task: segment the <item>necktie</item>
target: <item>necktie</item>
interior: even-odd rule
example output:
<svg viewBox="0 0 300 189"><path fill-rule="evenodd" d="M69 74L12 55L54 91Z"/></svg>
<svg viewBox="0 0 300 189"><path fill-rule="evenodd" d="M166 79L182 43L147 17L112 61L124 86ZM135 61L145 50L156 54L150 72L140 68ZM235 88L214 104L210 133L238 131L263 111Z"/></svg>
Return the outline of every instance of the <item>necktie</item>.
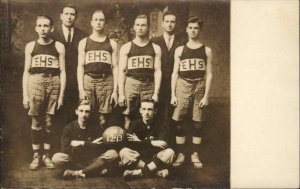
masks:
<svg viewBox="0 0 300 189"><path fill-rule="evenodd" d="M68 30L67 43L70 44L71 42L71 29L69 27Z"/></svg>
<svg viewBox="0 0 300 189"><path fill-rule="evenodd" d="M170 35L167 39L167 47L169 51L171 47L171 37Z"/></svg>

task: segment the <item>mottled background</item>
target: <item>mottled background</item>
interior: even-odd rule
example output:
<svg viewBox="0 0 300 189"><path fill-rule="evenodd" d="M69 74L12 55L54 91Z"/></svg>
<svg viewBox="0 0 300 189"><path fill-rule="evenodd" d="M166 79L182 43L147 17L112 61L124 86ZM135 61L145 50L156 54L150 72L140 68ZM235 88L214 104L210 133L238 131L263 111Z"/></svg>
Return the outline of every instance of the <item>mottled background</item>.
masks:
<svg viewBox="0 0 300 189"><path fill-rule="evenodd" d="M9 47L11 51L8 61L3 63L4 73L4 81L13 79L15 85L9 89L15 91L21 91L21 79L24 63L24 48L26 43L37 38L37 35L34 30L36 15L45 14L50 16L54 19L55 27L61 24L59 17L62 5L66 2L71 2L77 6L79 11L77 26L91 34L90 19L90 15L92 11L101 7L108 12L107 31L111 37L117 39L118 43L122 44L131 38L130 28L131 28L134 15L139 11L148 13L159 10L163 10L167 6L171 9L176 11L180 15L178 18L178 33L185 34L185 23L189 15L195 15L200 17L204 22L204 27L201 37L204 44L212 48L213 52L214 78L211 93L211 97L219 102L224 102L228 100L230 96L230 48L229 44L230 40L229 7L229 3L225 1L200 1L148 1L111 1L104 3L104 0L82 1L63 1L29 0L23 1L11 0L8 6L9 9L10 19L5 21L10 23L9 27L9 31L11 35L11 43ZM160 20L158 20L159 23L155 23L159 28L151 34L159 35L161 31L160 25Z"/></svg>

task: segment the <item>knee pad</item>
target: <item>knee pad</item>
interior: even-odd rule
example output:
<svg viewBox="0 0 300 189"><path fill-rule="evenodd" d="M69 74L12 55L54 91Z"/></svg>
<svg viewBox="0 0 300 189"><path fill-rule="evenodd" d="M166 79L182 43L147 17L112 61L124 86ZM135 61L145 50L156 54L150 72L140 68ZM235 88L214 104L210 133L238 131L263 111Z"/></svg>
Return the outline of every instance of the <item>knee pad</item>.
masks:
<svg viewBox="0 0 300 189"><path fill-rule="evenodd" d="M117 158L118 156L118 152L117 154L116 150L111 149L109 150L108 150L103 154L101 156L102 159L111 160L113 160Z"/></svg>
<svg viewBox="0 0 300 189"><path fill-rule="evenodd" d="M193 132L193 136L197 137L201 137L202 135L203 122L194 122Z"/></svg>
<svg viewBox="0 0 300 189"><path fill-rule="evenodd" d="M42 130L42 127L40 122L32 122L31 128L32 130L36 130L37 131Z"/></svg>
<svg viewBox="0 0 300 189"><path fill-rule="evenodd" d="M45 125L45 129L46 133L50 133L52 129L52 120L46 120Z"/></svg>
<svg viewBox="0 0 300 189"><path fill-rule="evenodd" d="M178 136L185 136L186 135L185 130L183 127L183 121L174 121L175 131L176 129L175 135Z"/></svg>
<svg viewBox="0 0 300 189"><path fill-rule="evenodd" d="M106 117L104 115L100 115L98 121L100 126L104 126L106 123Z"/></svg>

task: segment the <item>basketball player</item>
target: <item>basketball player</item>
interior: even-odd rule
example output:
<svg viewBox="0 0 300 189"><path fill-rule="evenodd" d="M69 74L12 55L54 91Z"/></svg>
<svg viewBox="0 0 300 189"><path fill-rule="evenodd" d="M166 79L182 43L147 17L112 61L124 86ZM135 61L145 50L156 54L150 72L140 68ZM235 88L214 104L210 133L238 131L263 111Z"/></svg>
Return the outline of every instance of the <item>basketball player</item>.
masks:
<svg viewBox="0 0 300 189"><path fill-rule="evenodd" d="M167 148L166 135L165 128L155 123L154 118L156 114L157 110L155 106L155 102L152 100L142 100L140 109L140 113L143 118L131 122L128 131L128 141L127 146L120 150L119 154L121 159L121 164L127 167L127 170L123 174L124 177L133 176L147 176L151 175L155 173L159 176L164 178L169 175L168 166L173 162L174 152L171 148ZM134 170L129 170L130 168Z"/></svg>
<svg viewBox="0 0 300 189"><path fill-rule="evenodd" d="M78 48L79 53L78 60L78 66L77 73L79 92L80 99L89 99L91 102L93 110L97 111L99 114L99 126L104 129L107 117L112 111L113 103L117 104L118 99L117 92L118 67L117 62L117 43L113 40L108 38L104 30L105 20L105 16L102 10L97 10L92 13L91 20L91 25L93 30L92 34L88 37L80 41Z"/></svg>
<svg viewBox="0 0 300 189"><path fill-rule="evenodd" d="M105 173L109 167L109 165L113 165L114 160L118 157L118 153L112 149L107 149L102 143L102 137L99 137L101 132L100 133L99 127L92 126L89 121L91 110L91 103L87 100L81 100L75 112L78 117L78 119L74 121L65 127L61 139L61 152L54 154L52 160L56 166L60 166L65 165L65 167L77 169L76 171L68 169L64 171L63 178L84 178L87 176L96 174L100 175Z"/></svg>
<svg viewBox="0 0 300 189"><path fill-rule="evenodd" d="M32 119L31 132L32 146L34 153L33 160L28 167L32 170L38 169L42 163L40 162L42 161L46 168L56 168L49 157L51 147L52 131L51 133L53 116L58 109L60 109L63 103L66 79L65 66L65 49L63 44L52 39L49 35L54 30L53 21L49 16L38 16L36 22L35 30L38 35L38 39L27 44L25 48L25 63L23 77L23 104L25 109L29 109L28 115L30 115ZM41 145L43 142L43 151L41 151ZM41 159L41 153L43 154Z"/></svg>
<svg viewBox="0 0 300 189"><path fill-rule="evenodd" d="M174 58L175 58L174 68L173 72L171 85L172 91L171 104L176 107L174 111L172 119L174 119L176 132L176 143L178 155L177 159L173 164L176 168L184 163L185 155L184 149L186 149L185 145L185 132L183 124L183 121L189 111L192 110L193 127L192 148L191 162L195 168L202 168L203 166L198 156L198 151L202 138L202 128L204 120L203 113L203 109L208 105L208 101L212 78L212 56L211 49L200 42L199 38L202 27L202 21L196 17L189 17L186 29L189 39L186 45L178 47L175 52Z"/></svg>
<svg viewBox="0 0 300 189"><path fill-rule="evenodd" d="M135 32L135 38L131 41L127 43L122 46L120 51L119 68L119 105L122 107L126 106L126 109L122 112L125 116L125 129L128 129L131 120L134 113L138 110L140 102L145 99L152 99L156 102L158 102L158 98L161 80L161 50L159 46L149 41L149 21L147 15L138 15L135 19L133 28Z"/></svg>

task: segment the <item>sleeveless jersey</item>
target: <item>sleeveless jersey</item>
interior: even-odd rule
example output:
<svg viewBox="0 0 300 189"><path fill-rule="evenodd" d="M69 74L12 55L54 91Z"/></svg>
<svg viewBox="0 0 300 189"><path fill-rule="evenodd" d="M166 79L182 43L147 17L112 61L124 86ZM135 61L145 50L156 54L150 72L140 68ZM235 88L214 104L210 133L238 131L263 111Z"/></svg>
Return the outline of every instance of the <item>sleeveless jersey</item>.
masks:
<svg viewBox="0 0 300 189"><path fill-rule="evenodd" d="M112 46L111 46L109 37L106 37L105 41L101 42L98 42L93 40L89 37L88 37L86 42L85 53L86 51L85 58L85 64L84 66L85 74L91 74L95 76L99 76L103 74L112 74L112 67L111 69L112 58L111 53L112 55Z"/></svg>
<svg viewBox="0 0 300 189"><path fill-rule="evenodd" d="M179 74L181 78L194 80L195 79L203 79L206 72L207 56L205 50L205 46L203 45L200 47L196 49L191 49L186 46L188 45L184 45L182 53L180 58L179 73Z"/></svg>
<svg viewBox="0 0 300 189"><path fill-rule="evenodd" d="M60 71L59 67L59 54L55 46L55 41L53 40L50 44L44 45L39 44L36 40L35 43L34 48L31 54L32 56L31 62L31 66L29 72L32 74L46 73L47 74L59 75Z"/></svg>
<svg viewBox="0 0 300 189"><path fill-rule="evenodd" d="M151 41L146 46L142 47L139 46L132 42L131 43L131 47L128 56L127 72L127 76L132 77L138 79L149 79L149 78L153 80L154 76L154 64L155 52Z"/></svg>

